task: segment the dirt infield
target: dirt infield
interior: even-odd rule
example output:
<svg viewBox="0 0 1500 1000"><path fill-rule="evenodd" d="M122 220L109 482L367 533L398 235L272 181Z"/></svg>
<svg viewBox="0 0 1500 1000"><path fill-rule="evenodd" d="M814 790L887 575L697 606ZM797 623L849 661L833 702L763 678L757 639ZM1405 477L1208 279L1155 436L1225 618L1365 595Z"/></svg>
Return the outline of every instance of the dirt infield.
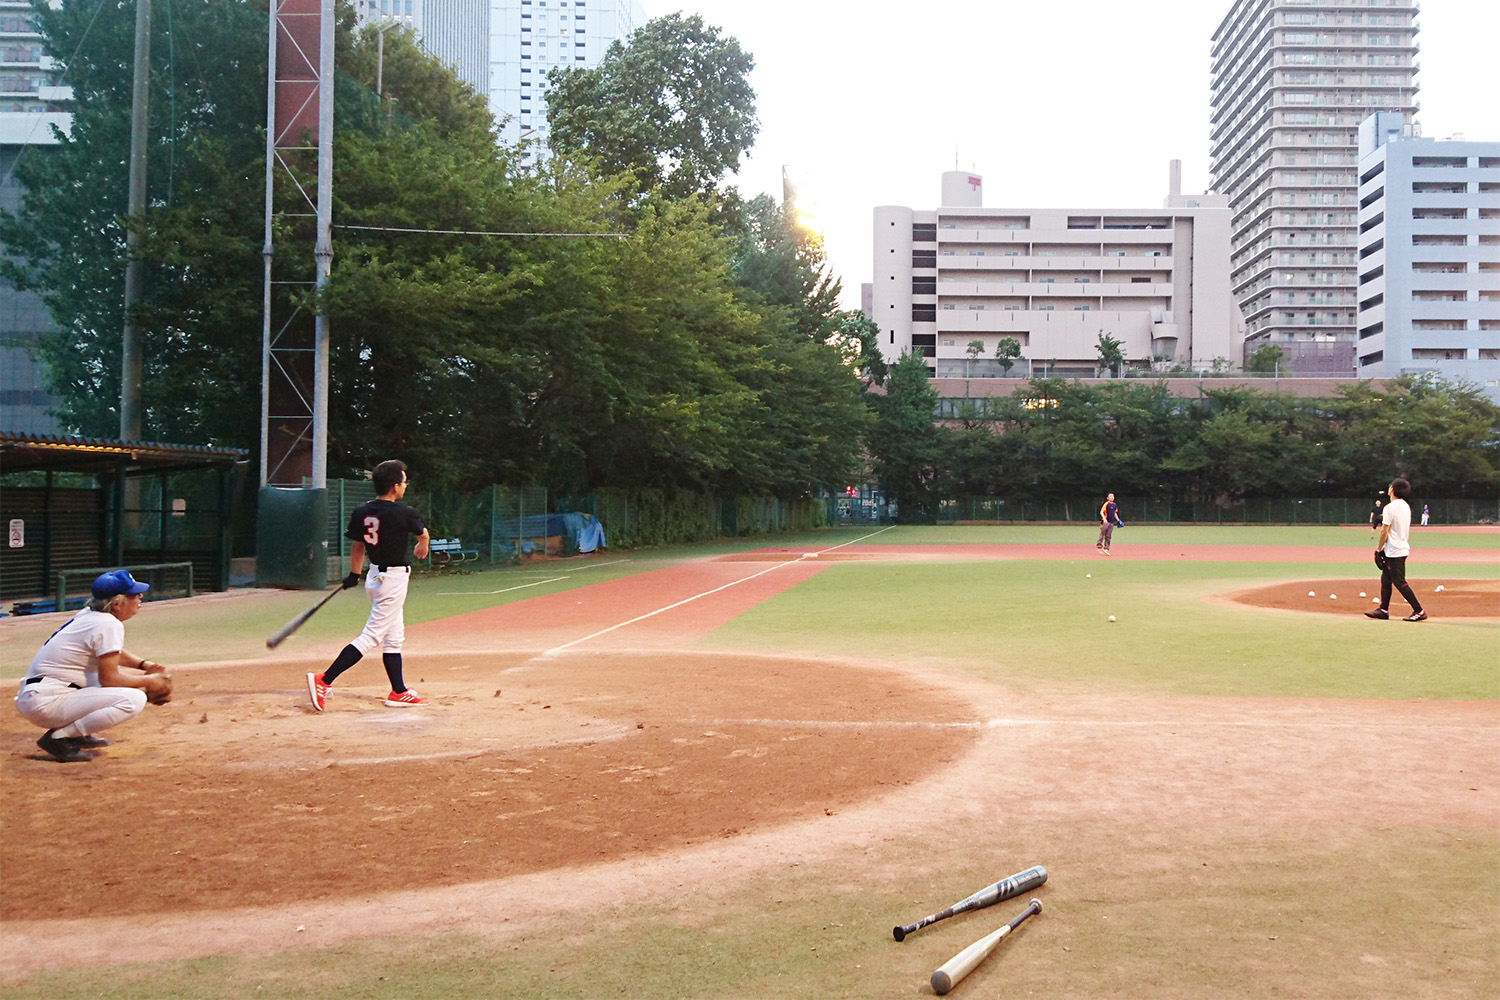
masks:
<svg viewBox="0 0 1500 1000"><path fill-rule="evenodd" d="M121 727L100 763L59 766L34 749L35 731L9 711L0 723L0 795L5 803L0 977L98 963L282 951L422 928L459 928L482 936L512 933L495 911L517 917L582 909L590 898L687 891L782 864L860 856L895 830L979 817L1007 802L1009 822L1047 828L1049 851L1080 854L1090 824L1171 825L1182 815L1224 835L1328 821L1366 828L1489 825L1500 810L1496 789L1468 778L1496 752L1492 705L1258 699L1018 695L999 686L920 666L688 649L712 629L839 559L919 557L916 550L875 546L814 557L786 548L705 560L409 628L409 679L434 704L421 710L387 710L379 661L366 659L337 686L324 715L307 707L302 674L325 665L330 649L272 661L180 668L175 702ZM1224 598L1277 610L1356 614L1370 579L1286 583ZM1450 580L1429 605L1433 617L1500 617L1500 583ZM1153 891L1166 896L1200 875L1189 870L1155 872ZM1041 558L1037 546L1006 546L1009 558ZM1062 546L1068 558L1093 557L1092 547Z"/></svg>
<svg viewBox="0 0 1500 1000"><path fill-rule="evenodd" d="M1360 614L1379 605L1379 579L1301 580L1248 589L1227 595L1220 599L1250 606L1297 612L1344 615ZM1429 578L1411 581L1418 600L1432 620L1500 620L1500 581ZM1399 593L1393 593L1391 605L1393 617L1404 616L1410 610Z"/></svg>

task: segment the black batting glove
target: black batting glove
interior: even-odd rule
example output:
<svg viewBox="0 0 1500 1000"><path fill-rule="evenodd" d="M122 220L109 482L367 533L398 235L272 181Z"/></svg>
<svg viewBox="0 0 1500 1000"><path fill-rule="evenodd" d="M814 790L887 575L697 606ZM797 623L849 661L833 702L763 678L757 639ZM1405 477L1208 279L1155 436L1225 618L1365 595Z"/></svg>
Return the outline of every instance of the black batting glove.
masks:
<svg viewBox="0 0 1500 1000"><path fill-rule="evenodd" d="M351 572L343 578L342 585L343 589L349 589L358 585L361 579L360 574L355 572Z"/></svg>

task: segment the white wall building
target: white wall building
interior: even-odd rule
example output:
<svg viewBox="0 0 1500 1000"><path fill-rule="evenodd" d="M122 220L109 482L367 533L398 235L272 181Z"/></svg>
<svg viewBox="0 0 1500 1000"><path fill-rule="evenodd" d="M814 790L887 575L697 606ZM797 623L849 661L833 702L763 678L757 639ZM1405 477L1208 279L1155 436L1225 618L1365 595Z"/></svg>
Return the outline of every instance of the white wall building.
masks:
<svg viewBox="0 0 1500 1000"><path fill-rule="evenodd" d="M362 20L398 21L413 28L426 51L453 68L459 77L487 97L504 144L516 145L524 134L539 149L544 147L548 132L546 109L546 75L553 67L591 67L599 64L613 41L627 41L633 32L646 24L646 15L638 0L356 0L356 11Z"/></svg>
<svg viewBox="0 0 1500 1000"><path fill-rule="evenodd" d="M1280 347L1293 369L1305 373L1354 374L1358 124L1375 110L1416 113L1417 0L1232 0L1212 40L1211 156L1214 191L1228 195L1233 215L1232 249L1234 290L1247 322L1246 354L1268 343Z"/></svg>
<svg viewBox="0 0 1500 1000"><path fill-rule="evenodd" d="M962 170L943 174L942 207L924 211L896 205L874 210L874 268L866 312L879 325L882 354L891 363L912 350L926 356L935 378L1002 376L994 351L1002 337L1018 339L1023 354L1009 375L1096 375L1100 334L1120 340L1128 363L1160 361L1211 369L1215 358L1237 361L1244 328L1229 288L1229 210L1222 195L1182 196L1176 192L1176 164L1172 191L1163 209L991 209L982 207L982 177ZM977 357L969 355L972 341L982 344Z"/></svg>
<svg viewBox="0 0 1500 1000"><path fill-rule="evenodd" d="M1399 115L1376 114L1361 126L1358 317L1358 371L1361 378L1391 377L1413 371L1434 371L1448 378L1484 384L1500 399L1500 142L1425 139L1410 136Z"/></svg>

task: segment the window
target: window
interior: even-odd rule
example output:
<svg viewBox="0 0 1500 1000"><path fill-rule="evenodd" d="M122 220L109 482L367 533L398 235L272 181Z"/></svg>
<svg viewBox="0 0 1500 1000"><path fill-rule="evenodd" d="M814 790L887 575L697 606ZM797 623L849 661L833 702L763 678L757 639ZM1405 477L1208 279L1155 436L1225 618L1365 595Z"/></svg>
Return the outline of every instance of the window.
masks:
<svg viewBox="0 0 1500 1000"><path fill-rule="evenodd" d="M935 304L913 304L911 317L913 321L928 322L936 320L936 308Z"/></svg>
<svg viewBox="0 0 1500 1000"><path fill-rule="evenodd" d="M912 256L912 267L931 268L936 267L936 251L928 250L914 250Z"/></svg>
<svg viewBox="0 0 1500 1000"><path fill-rule="evenodd" d="M915 242L936 242L936 223L924 224L914 223L912 227L912 240Z"/></svg>
<svg viewBox="0 0 1500 1000"><path fill-rule="evenodd" d="M1037 307L1039 311L1053 311L1055 307L1050 304L1044 304Z"/></svg>
<svg viewBox="0 0 1500 1000"><path fill-rule="evenodd" d="M936 277L927 276L925 277L913 277L912 282L912 294L936 294Z"/></svg>
<svg viewBox="0 0 1500 1000"><path fill-rule="evenodd" d="M1074 306L1074 311L1090 311L1091 307L1088 303Z"/></svg>
<svg viewBox="0 0 1500 1000"><path fill-rule="evenodd" d="M1037 280L1041 283L1055 283L1055 278L1051 277L1043 277Z"/></svg>
<svg viewBox="0 0 1500 1000"><path fill-rule="evenodd" d="M1074 283L1091 283L1091 278L1087 277L1074 277Z"/></svg>

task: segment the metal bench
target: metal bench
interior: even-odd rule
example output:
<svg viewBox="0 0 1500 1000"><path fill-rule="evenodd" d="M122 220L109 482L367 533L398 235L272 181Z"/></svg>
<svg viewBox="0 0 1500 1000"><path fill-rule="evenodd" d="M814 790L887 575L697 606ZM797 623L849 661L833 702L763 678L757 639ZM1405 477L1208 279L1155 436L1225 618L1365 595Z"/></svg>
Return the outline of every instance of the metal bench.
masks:
<svg viewBox="0 0 1500 1000"><path fill-rule="evenodd" d="M434 568L446 568L471 560L477 561L479 557L477 549L464 548L462 541L457 538L433 539L429 545L429 557Z"/></svg>

